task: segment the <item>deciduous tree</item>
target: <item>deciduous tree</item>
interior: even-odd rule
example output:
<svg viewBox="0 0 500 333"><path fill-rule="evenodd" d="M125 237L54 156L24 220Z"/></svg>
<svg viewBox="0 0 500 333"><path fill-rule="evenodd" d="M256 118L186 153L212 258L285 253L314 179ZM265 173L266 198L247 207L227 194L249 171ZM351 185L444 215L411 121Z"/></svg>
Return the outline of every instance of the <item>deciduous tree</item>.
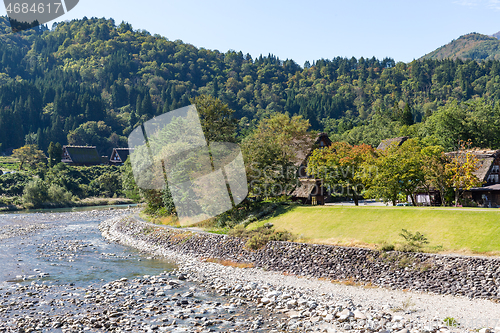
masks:
<svg viewBox="0 0 500 333"><path fill-rule="evenodd" d="M22 147L14 150L12 156L19 160L20 164L19 166L19 170L23 170L23 166L27 163L30 167L34 167L37 164L43 162L46 158L43 151L39 150L36 145L26 145Z"/></svg>
<svg viewBox="0 0 500 333"><path fill-rule="evenodd" d="M335 142L329 147L321 149L316 149L308 159L307 173L317 178L320 178L327 185L337 193L351 197L357 207L359 198L367 188L369 183L370 163L375 158L375 154L374 150L371 146L364 144L352 146L344 142Z"/></svg>
<svg viewBox="0 0 500 333"><path fill-rule="evenodd" d="M467 141L460 141L459 144L460 149L452 155L451 161L446 166L447 171L450 173L451 177L448 182L449 186L453 187L455 191L455 206L458 206L459 199L464 189L469 191L472 187L481 186L483 182L474 174L478 170L480 166L479 160L475 154L470 149L473 143L469 140Z"/></svg>

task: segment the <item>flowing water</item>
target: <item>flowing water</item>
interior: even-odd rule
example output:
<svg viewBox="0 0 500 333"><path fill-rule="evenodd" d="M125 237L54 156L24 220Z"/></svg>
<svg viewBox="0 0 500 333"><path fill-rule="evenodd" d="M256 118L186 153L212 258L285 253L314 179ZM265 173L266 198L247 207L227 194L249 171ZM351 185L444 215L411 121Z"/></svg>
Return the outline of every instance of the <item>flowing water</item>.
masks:
<svg viewBox="0 0 500 333"><path fill-rule="evenodd" d="M155 330L172 332L247 331L263 332L264 322L267 327L276 325L277 321L266 309L257 307L242 299L218 294L193 282L177 280L176 264L165 259L153 258L127 247L107 242L102 236L98 228L100 222L120 214L126 215L131 214L130 210L122 211L115 208L98 209L61 210L0 214L0 332L39 332L103 332L114 331L151 332ZM150 277L160 275L164 278Z"/></svg>
<svg viewBox="0 0 500 333"><path fill-rule="evenodd" d="M158 259L148 259L132 249L106 242L102 237L98 227L99 222L118 212L112 212L83 209L78 211L66 212L61 210L39 213L0 214L0 285L12 282L28 281L42 277L48 283L57 283L61 284L72 283L86 285L102 281L108 281L124 277L129 278L145 275L153 275L174 269L175 264L166 260Z"/></svg>

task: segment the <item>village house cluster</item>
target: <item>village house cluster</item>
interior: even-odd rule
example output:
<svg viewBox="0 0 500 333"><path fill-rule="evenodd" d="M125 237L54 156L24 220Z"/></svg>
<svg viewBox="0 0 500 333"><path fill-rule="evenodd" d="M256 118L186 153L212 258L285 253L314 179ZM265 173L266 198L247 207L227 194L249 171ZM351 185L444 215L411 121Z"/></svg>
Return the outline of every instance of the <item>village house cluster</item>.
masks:
<svg viewBox="0 0 500 333"><path fill-rule="evenodd" d="M78 146L64 145L63 150L61 162L62 162L68 165L77 166L109 165L122 165L133 150L130 148L114 148L110 158L107 156L100 156L97 150L96 146Z"/></svg>
<svg viewBox="0 0 500 333"><path fill-rule="evenodd" d="M302 146L296 150L295 165L298 177L297 186L289 194L293 200L304 204L321 205L332 201L332 195L324 185L322 179L312 177L306 171L308 158L314 150L330 146L332 142L326 133L320 133L310 140L310 144ZM471 150L466 152L474 153L480 163L479 167L474 173L479 180L483 182L483 186L464 191L464 197L484 207L500 207L500 150ZM105 156L100 156L95 146L78 146L64 145L63 150L62 162L69 165L78 166L107 165L121 166L134 149L128 148L114 148L111 157ZM441 205L440 192L432 188L428 191L420 191L416 194L415 198L418 205L431 206ZM392 144L402 145L409 137L399 137L384 140L378 145L377 150L384 150ZM458 152L448 152L448 156L452 157Z"/></svg>

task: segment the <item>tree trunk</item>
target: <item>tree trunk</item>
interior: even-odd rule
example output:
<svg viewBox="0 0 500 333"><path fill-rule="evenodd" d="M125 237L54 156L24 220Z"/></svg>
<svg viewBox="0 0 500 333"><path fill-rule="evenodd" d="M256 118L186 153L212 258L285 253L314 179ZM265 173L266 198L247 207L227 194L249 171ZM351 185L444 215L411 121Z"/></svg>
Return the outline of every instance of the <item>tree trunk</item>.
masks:
<svg viewBox="0 0 500 333"><path fill-rule="evenodd" d="M444 190L440 190L439 194L440 192L441 202L441 206L444 207L445 205L445 199L444 195L445 191Z"/></svg>
<svg viewBox="0 0 500 333"><path fill-rule="evenodd" d="M352 196L352 197L355 204L355 206L356 206L360 205L358 203L358 197L354 192Z"/></svg>
<svg viewBox="0 0 500 333"><path fill-rule="evenodd" d="M455 191L455 207L458 207L459 191L459 188L456 188Z"/></svg>
<svg viewBox="0 0 500 333"><path fill-rule="evenodd" d="M414 194L410 194L409 196L410 196L412 203L413 206L416 206L415 197L414 199Z"/></svg>

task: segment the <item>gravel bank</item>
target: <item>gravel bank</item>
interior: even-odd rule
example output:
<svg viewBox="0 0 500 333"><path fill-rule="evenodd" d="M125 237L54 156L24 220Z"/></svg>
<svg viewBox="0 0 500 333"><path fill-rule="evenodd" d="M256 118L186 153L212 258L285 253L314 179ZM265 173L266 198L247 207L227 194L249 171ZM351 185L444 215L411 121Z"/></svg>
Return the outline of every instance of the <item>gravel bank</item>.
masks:
<svg viewBox="0 0 500 333"><path fill-rule="evenodd" d="M282 314L289 317L275 328L287 331L346 331L433 332L462 331L477 329L500 331L500 304L480 297L497 298L499 266L497 259L456 257L422 254L405 254L391 253L381 257L378 253L369 250L288 243L269 243L263 250L252 252L245 250L241 240L219 235L201 234L155 227L132 219L115 218L102 223L100 228L106 238L157 255L166 256L178 262L180 271L193 280L222 294L243 297L276 314ZM226 259L241 262L250 262L261 268L244 269L229 267L202 261L203 257ZM330 279L345 279L350 277L371 283L361 286L352 286L340 283L330 283ZM447 317L455 320L460 326L448 326L442 321Z"/></svg>
<svg viewBox="0 0 500 333"><path fill-rule="evenodd" d="M8 265L23 265L23 275L14 276L6 282L4 278L0 279L0 332L211 332L256 332L281 331L275 329L286 316L277 314L241 297L219 295L210 288L188 280L186 274L172 271L174 266L171 262L149 270L160 262L148 255L144 256L119 246L103 241L99 231L95 229L98 221L130 214L136 210L95 210L82 212L2 215L0 221L4 236L0 241L0 258L3 265L0 269L0 277L5 277L13 274ZM12 253L11 257L2 257L2 252ZM38 260L30 260L32 255Z"/></svg>

